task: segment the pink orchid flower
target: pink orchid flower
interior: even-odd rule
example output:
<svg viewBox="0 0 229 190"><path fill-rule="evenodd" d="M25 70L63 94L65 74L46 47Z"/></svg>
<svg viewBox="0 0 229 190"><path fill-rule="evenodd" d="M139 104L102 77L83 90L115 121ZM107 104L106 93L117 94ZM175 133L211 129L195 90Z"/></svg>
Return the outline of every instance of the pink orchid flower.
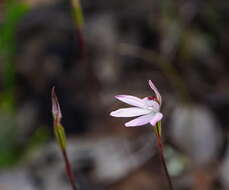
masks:
<svg viewBox="0 0 229 190"><path fill-rule="evenodd" d="M141 126L149 123L153 126L155 126L157 122L161 120L163 118L163 114L160 112L160 108L162 103L162 99L160 94L156 87L150 79L149 81L149 85L154 92L155 96L146 97L142 99L134 96L126 95L119 95L115 96L117 99L121 101L130 105L134 106L135 107L126 108L122 108L117 110L110 113L111 116L116 117L138 117L126 123L125 124L126 127L130 127Z"/></svg>

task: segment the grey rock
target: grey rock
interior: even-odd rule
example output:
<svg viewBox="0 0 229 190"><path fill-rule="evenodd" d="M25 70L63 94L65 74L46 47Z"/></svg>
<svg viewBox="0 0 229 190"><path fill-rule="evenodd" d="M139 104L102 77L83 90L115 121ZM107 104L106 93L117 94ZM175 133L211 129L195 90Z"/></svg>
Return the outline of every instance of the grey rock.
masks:
<svg viewBox="0 0 229 190"><path fill-rule="evenodd" d="M222 142L221 141L222 134L220 126L215 117L211 111L205 107L201 105L177 105L175 109L172 114L171 125L171 134L173 142L185 152L186 152L192 162L196 165L203 166L212 162L212 161L216 161L217 156L217 152Z"/></svg>

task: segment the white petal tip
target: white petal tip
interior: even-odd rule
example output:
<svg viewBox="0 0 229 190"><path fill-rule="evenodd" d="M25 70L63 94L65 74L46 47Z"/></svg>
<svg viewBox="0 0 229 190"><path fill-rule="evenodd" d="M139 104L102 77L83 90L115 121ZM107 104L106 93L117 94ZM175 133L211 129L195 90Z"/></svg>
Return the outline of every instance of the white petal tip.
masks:
<svg viewBox="0 0 229 190"><path fill-rule="evenodd" d="M149 85L154 91L157 90L157 89L153 82L151 81L153 80L148 80L148 83Z"/></svg>
<svg viewBox="0 0 229 190"><path fill-rule="evenodd" d="M140 127L144 125L133 125L125 124L125 127L129 127L127 128L132 127Z"/></svg>
<svg viewBox="0 0 229 190"><path fill-rule="evenodd" d="M115 98L117 99L121 99L126 97L128 95L116 95Z"/></svg>
<svg viewBox="0 0 229 190"><path fill-rule="evenodd" d="M137 126L130 125L127 123L125 123L125 127L135 127Z"/></svg>
<svg viewBox="0 0 229 190"><path fill-rule="evenodd" d="M115 111L112 111L110 114L110 116L117 117Z"/></svg>

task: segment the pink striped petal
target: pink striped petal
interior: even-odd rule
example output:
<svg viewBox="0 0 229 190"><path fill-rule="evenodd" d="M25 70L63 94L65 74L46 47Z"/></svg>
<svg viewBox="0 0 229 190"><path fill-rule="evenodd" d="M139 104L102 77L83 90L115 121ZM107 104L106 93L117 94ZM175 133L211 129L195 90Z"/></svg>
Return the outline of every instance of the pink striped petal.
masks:
<svg viewBox="0 0 229 190"><path fill-rule="evenodd" d="M163 118L163 114L159 112L157 113L156 113L150 122L151 125L154 126L155 126L157 122L161 120Z"/></svg>
<svg viewBox="0 0 229 190"><path fill-rule="evenodd" d="M137 97L128 95L119 95L115 96L117 99L121 101L130 105L133 105L134 106L143 108L146 107L143 100Z"/></svg>
<svg viewBox="0 0 229 190"><path fill-rule="evenodd" d="M150 122L154 116L156 114L152 113L154 114L149 114L138 117L137 118L130 121L126 123L125 124L126 127L130 127L141 126L146 124Z"/></svg>
<svg viewBox="0 0 229 190"><path fill-rule="evenodd" d="M111 116L116 117L133 117L147 114L151 112L150 110L140 108L136 107L133 107L129 108L125 108L119 109L110 113Z"/></svg>
<svg viewBox="0 0 229 190"><path fill-rule="evenodd" d="M154 92L160 104L162 103L162 99L160 94L158 90L151 80L149 80L149 85Z"/></svg>

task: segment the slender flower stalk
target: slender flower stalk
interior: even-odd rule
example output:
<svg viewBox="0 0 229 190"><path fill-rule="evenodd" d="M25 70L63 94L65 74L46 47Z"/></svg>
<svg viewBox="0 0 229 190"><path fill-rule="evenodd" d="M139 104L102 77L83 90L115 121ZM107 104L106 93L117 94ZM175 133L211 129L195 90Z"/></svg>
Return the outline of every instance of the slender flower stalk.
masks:
<svg viewBox="0 0 229 190"><path fill-rule="evenodd" d="M84 19L83 10L81 6L80 0L70 0L71 5L72 9L72 15L75 23L77 36L79 41L80 53L81 59L84 60L85 56L85 42L83 32Z"/></svg>
<svg viewBox="0 0 229 190"><path fill-rule="evenodd" d="M161 121L159 121L156 125L154 129L154 131L156 138L158 151L160 159L164 172L164 174L167 179L169 187L170 190L171 190L175 189L173 187L172 181L167 168L166 162L164 156L164 149L161 136Z"/></svg>
<svg viewBox="0 0 229 190"><path fill-rule="evenodd" d="M60 148L64 159L65 165L66 174L67 174L69 181L72 187L72 190L76 190L78 189L75 183L75 177L73 173L72 167L70 162L68 156L66 149L66 139L64 127L62 126L61 121L62 115L59 103L55 92L55 88L53 86L52 90L52 94L51 96L52 102L52 106L53 122L53 126L55 135Z"/></svg>
<svg viewBox="0 0 229 190"><path fill-rule="evenodd" d="M130 127L143 126L147 124L149 124L153 127L154 133L156 137L158 151L161 163L162 164L165 176L168 181L169 189L173 190L173 187L171 179L169 175L164 156L164 152L161 135L161 121L163 117L163 115L160 111L161 106L162 102L162 98L158 90L151 80L149 80L149 85L150 87L153 91L155 95L153 96L146 97L142 98L134 97L136 96L125 95L121 95L115 96L117 99L135 107L126 108L122 108L117 110L110 113L111 116L116 117L138 117L126 123L125 124L126 127Z"/></svg>

